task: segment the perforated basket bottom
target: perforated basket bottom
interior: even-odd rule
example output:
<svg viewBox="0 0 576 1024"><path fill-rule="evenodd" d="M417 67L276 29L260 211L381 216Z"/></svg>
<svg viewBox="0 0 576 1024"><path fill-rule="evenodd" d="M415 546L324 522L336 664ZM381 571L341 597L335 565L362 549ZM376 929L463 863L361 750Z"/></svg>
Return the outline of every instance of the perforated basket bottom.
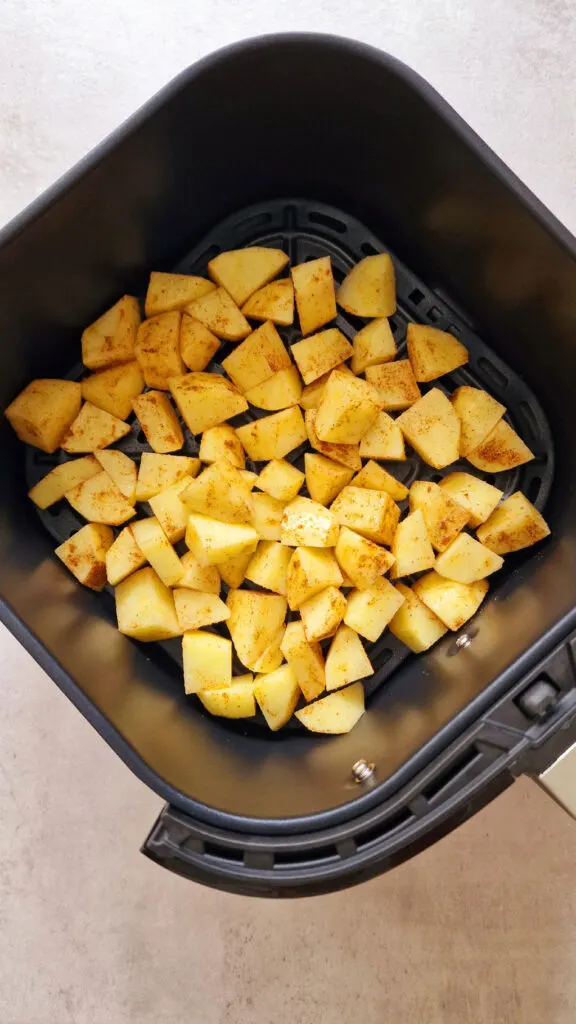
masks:
<svg viewBox="0 0 576 1024"><path fill-rule="evenodd" d="M509 495L520 488L541 512L544 508L553 480L553 445L550 429L539 403L521 378L502 362L450 307L392 254L396 271L398 310L390 322L398 348L398 358L403 357L407 324L411 321L429 324L455 334L470 351L468 365L430 385L449 393L463 384L484 388L507 407L507 418L535 453L535 460L517 469L494 475L482 474L464 460L438 472L425 464L413 452L404 462L383 462L387 469L408 487L416 478L436 481L459 469L487 479ZM264 245L284 249L293 265L330 254L336 282L341 282L351 267L363 257L389 250L360 222L332 207L304 200L276 200L249 207L222 221L173 269L178 272L205 275L207 262L221 251L251 245ZM375 644L364 642L375 672L364 684L367 699L388 679L411 652L387 630ZM38 515L58 545L84 525L84 520L64 500ZM148 645L151 656L159 658L178 686L182 686L181 645L178 640ZM48 456L31 447L27 452L27 480L30 488L54 466L68 457L62 451ZM134 458L150 449L137 421L133 419L131 432L114 446ZM253 719L236 721L218 720L226 727L246 733L267 728L261 715ZM350 340L364 322L339 310L336 324ZM197 456L198 442L182 423L185 439L183 453ZM268 413L254 408L230 421L235 427ZM278 328L288 346L300 338L297 326ZM287 459L302 469L306 444L288 455ZM79 363L68 376L78 380L84 371ZM234 346L223 344L218 354L222 360ZM151 515L148 504L137 506L138 515ZM222 373L221 363L213 362L207 369ZM303 729L295 718L286 728ZM246 671L238 661L233 668L236 674ZM112 588L101 599L111 601ZM262 465L246 463L258 472ZM225 627L214 628L228 637ZM200 703L191 697L203 714Z"/></svg>

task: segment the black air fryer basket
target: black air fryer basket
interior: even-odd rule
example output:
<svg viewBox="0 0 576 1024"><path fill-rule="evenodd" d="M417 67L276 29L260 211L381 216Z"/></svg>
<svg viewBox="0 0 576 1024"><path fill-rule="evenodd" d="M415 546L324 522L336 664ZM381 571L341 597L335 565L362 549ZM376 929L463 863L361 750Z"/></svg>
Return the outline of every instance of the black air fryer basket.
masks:
<svg viewBox="0 0 576 1024"><path fill-rule="evenodd" d="M143 294L151 268L204 274L207 261L222 250L253 244L280 246L295 263L329 253L337 281L363 256L389 250L396 265L399 309L391 324L401 352L410 319L450 330L470 349L470 364L439 383L449 391L462 383L484 387L508 407L507 417L535 452L534 462L491 479L508 494L521 488L551 523L551 539L507 559L482 610L460 634L450 634L425 655L414 657L387 632L368 649L376 674L365 684L368 712L348 736L319 738L294 725L274 735L259 722L214 719L184 693L178 643L139 645L117 633L111 595L90 593L74 581L52 551L83 523L63 502L38 515L25 493L60 458L25 449L2 421L0 524L1 618L132 770L168 802L142 848L151 858L181 874L220 888L255 895L305 895L337 889L380 873L423 848L472 815L523 772L536 776L568 810L575 808L570 787L576 728L576 242L428 85L394 59L357 43L321 36L291 35L252 40L219 52L182 75L0 236L0 284L4 317L0 398L4 407L33 376L78 376L79 333L122 293ZM146 446L137 423L118 447L135 455ZM409 485L424 466L415 458L393 466ZM341 314L338 324L349 337L360 324ZM196 439L187 433L185 451L196 452Z"/></svg>

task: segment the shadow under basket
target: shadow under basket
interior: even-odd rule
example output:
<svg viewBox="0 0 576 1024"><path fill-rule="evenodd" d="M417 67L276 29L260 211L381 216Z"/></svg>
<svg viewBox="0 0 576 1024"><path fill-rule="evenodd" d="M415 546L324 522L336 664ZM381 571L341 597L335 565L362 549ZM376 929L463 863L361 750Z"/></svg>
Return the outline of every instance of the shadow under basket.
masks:
<svg viewBox="0 0 576 1024"><path fill-rule="evenodd" d="M507 416L537 456L531 464L491 479L508 494L520 487L545 515L553 532L547 542L507 559L485 604L461 636L450 634L425 655L414 657L388 633L367 649L376 673L366 684L367 712L350 735L318 737L295 726L272 735L259 720L232 722L211 717L183 691L178 643L139 645L116 632L113 599L80 588L54 556L52 548L82 524L63 502L39 515L25 493L59 458L25 449L1 424L0 585L2 620L137 775L169 803L144 844L145 853L173 870L219 888L256 895L297 895L334 890L375 875L421 850L495 796L520 772L540 772L576 739L576 417L573 389L576 371L576 243L428 85L398 62L368 47L331 37L291 35L244 42L206 59L187 71L0 235L0 264L4 317L0 397L4 407L32 376L75 376L81 330L123 293L143 295L150 269L204 273L207 261L221 250L259 243L284 248L293 263L329 253L337 280L363 255L390 250L397 270L399 308L391 323L401 353L410 319L452 331L470 350L470 364L438 383L449 391L463 383L484 387L508 408ZM438 475L414 457L388 467L405 482ZM144 447L137 425L118 447L135 457ZM352 767L360 759L375 767L365 782L354 782ZM361 322L341 314L337 323L350 338ZM185 451L196 452L196 439L187 433ZM290 327L283 334L289 344L298 336Z"/></svg>

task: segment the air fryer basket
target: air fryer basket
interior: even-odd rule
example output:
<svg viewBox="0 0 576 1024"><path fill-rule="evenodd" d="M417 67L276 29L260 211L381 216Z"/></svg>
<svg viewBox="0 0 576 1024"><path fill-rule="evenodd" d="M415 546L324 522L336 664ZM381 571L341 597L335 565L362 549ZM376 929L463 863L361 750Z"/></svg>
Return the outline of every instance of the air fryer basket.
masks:
<svg viewBox="0 0 576 1024"><path fill-rule="evenodd" d="M208 59L182 76L52 193L0 236L0 265L7 344L0 396L4 405L32 375L68 375L77 358L80 330L122 292L143 293L150 268L204 273L207 260L221 249L259 243L283 246L294 263L329 252L338 278L361 256L386 249L395 255L400 306L392 327L401 346L409 319L452 330L470 349L470 364L439 383L449 390L465 382L486 388L507 406L509 418L536 453L535 461L494 481L508 493L520 487L549 518L554 536L542 546L510 558L486 605L460 638L450 636L418 659L386 634L368 650L377 672L367 685L369 712L348 737L315 737L296 727L273 736L259 723L215 721L183 694L177 644L138 645L117 634L110 595L93 595L75 584L52 556L53 547L81 525L72 510L59 506L38 516L25 500L26 489L50 468L52 457L23 449L2 424L0 527L2 618L131 768L169 802L145 844L145 853L184 875L233 891L280 895L320 892L364 879L417 852L493 797L520 771L541 772L576 739L575 641L576 617L576 437L573 401L576 258L575 242L424 83L392 59L363 46L329 37L285 36L245 42ZM374 774L363 784L354 783L350 768L359 758L375 765ZM425 468L414 459L390 467L408 483ZM118 447L134 455L144 447L136 425ZM338 323L349 337L359 327L355 319L341 316ZM230 101L240 95L248 123Z"/></svg>

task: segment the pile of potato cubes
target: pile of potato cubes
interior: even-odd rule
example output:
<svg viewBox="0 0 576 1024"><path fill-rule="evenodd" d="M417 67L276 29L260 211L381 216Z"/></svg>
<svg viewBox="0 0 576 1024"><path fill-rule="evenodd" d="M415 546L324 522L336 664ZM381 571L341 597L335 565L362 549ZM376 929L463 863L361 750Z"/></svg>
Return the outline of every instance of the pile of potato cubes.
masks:
<svg viewBox="0 0 576 1024"><path fill-rule="evenodd" d="M81 583L96 590L114 586L119 631L143 642L182 636L185 689L216 716L251 717L259 706L272 731L284 726L293 714L310 731L347 733L365 712L362 680L374 672L363 641L375 642L387 628L414 652L424 652L449 630L458 630L476 612L488 589L487 577L502 567L504 555L537 542L549 533L548 524L520 491L509 497L471 472L451 472L438 483L418 479L408 489L379 463L405 460L407 443L427 466L442 470L463 457L485 474L525 464L534 455L504 418L506 408L483 390L463 385L449 396L436 387L420 388L467 363L467 350L453 335L419 323L407 326L407 358L396 360L397 348L388 319L396 310L394 267L387 253L361 259L336 290L329 256L287 269L288 257L280 250L258 246L221 253L207 265L209 278L152 272L141 323L138 301L126 295L83 332L81 359L90 372L82 381L34 380L5 411L20 440L51 453L61 448L68 456L29 492L39 509L65 499L88 523L55 551ZM151 448L137 462L112 445L128 433L134 412ZM334 323L338 307L367 321L350 342ZM277 330L294 322L295 303L302 337L288 349ZM198 458L177 454L183 447L182 421L199 440ZM220 361L225 375L205 371L225 342L234 344ZM235 428L227 422L252 408L268 413ZM306 444L302 470L285 459ZM232 677L233 647L247 673ZM151 510L131 523L141 502ZM258 473L246 469L246 456L261 467ZM210 628L224 623L230 638ZM405 516L397 503L409 499Z"/></svg>

